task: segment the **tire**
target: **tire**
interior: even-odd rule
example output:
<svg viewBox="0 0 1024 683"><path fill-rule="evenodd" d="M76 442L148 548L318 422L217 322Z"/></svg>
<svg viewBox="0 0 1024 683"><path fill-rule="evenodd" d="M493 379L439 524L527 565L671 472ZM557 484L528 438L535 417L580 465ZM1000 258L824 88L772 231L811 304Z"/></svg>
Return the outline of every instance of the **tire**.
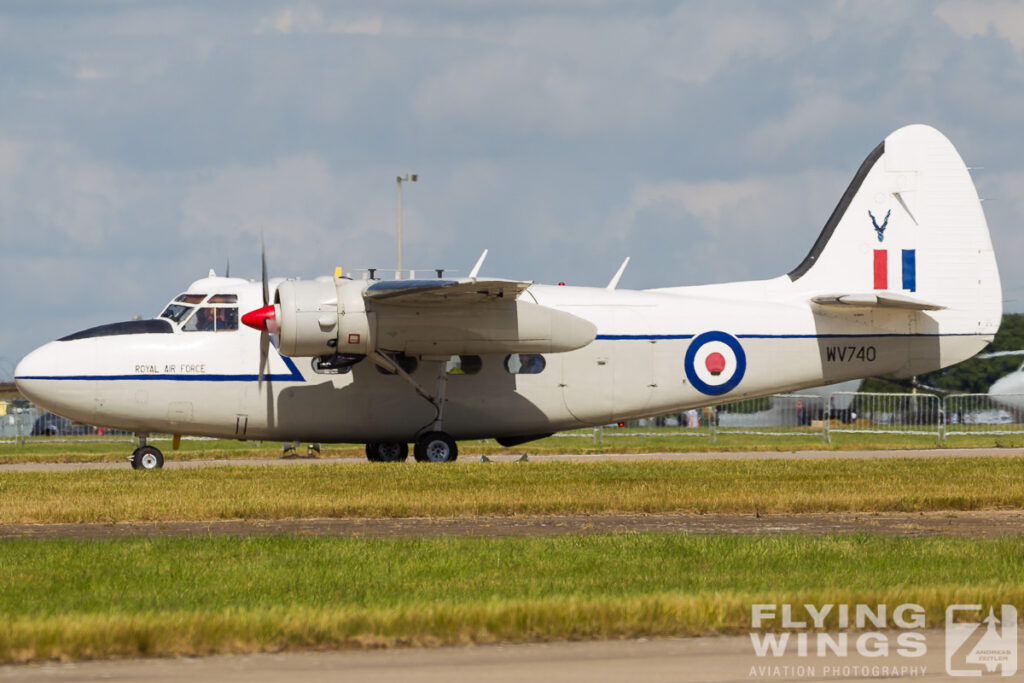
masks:
<svg viewBox="0 0 1024 683"><path fill-rule="evenodd" d="M161 469L164 463L164 459L161 451L154 447L150 446L146 446L136 449L133 454L131 464L134 469L150 470Z"/></svg>
<svg viewBox="0 0 1024 683"><path fill-rule="evenodd" d="M366 454L368 459L372 462L401 462L407 459L409 451L408 444L404 443L388 442L374 442L366 445Z"/></svg>
<svg viewBox="0 0 1024 683"><path fill-rule="evenodd" d="M443 432L430 432L418 438L413 452L418 462L453 462L457 459L458 451L456 442L450 436Z"/></svg>

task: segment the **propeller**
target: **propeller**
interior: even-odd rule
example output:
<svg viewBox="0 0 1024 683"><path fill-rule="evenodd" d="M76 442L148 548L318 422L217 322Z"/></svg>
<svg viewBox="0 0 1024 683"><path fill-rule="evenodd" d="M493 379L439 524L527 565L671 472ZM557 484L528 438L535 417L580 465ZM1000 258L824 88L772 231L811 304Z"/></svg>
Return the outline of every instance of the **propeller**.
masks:
<svg viewBox="0 0 1024 683"><path fill-rule="evenodd" d="M244 314L241 319L242 323L261 332L260 345L260 357L258 379L261 386L267 369L269 358L269 345L273 341L276 347L279 330L276 318L275 307L268 302L270 298L265 245L261 234L261 263L262 295L263 307ZM268 374L267 379L269 386L270 382Z"/></svg>
<svg viewBox="0 0 1024 683"><path fill-rule="evenodd" d="M260 354L258 376L258 385L261 391L266 376L267 426L273 426L275 422L274 415L274 397L272 383L272 374L268 373L269 357L269 348L272 341L277 345L277 338L280 329L277 324L275 308L269 301L270 296L264 238L261 233L260 245L261 259L262 298L263 307L244 314L241 318L242 323L261 332L260 339Z"/></svg>

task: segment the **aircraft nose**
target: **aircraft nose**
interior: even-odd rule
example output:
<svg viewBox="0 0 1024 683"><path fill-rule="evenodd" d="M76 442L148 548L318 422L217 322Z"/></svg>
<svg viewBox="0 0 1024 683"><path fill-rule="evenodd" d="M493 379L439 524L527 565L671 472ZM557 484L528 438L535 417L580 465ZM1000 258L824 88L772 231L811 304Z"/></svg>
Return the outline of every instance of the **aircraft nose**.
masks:
<svg viewBox="0 0 1024 683"><path fill-rule="evenodd" d="M52 342L34 350L24 357L16 366L14 376L15 384L20 393L34 403L41 406L47 407L51 402L49 395L53 390L52 383L46 380L52 378L56 352Z"/></svg>

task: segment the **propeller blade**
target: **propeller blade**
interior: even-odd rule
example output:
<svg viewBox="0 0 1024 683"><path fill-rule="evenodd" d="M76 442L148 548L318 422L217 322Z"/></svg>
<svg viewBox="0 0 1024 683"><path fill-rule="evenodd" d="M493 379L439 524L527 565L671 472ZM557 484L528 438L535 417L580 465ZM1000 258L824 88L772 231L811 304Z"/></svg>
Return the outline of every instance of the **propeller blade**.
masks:
<svg viewBox="0 0 1024 683"><path fill-rule="evenodd" d="M269 359L269 334L265 331L261 334L260 341L260 356L258 376L258 384L262 386Z"/></svg>
<svg viewBox="0 0 1024 683"><path fill-rule="evenodd" d="M265 308L269 303L269 290L265 246L263 237L261 232L261 254L262 276L262 282L263 304Z"/></svg>

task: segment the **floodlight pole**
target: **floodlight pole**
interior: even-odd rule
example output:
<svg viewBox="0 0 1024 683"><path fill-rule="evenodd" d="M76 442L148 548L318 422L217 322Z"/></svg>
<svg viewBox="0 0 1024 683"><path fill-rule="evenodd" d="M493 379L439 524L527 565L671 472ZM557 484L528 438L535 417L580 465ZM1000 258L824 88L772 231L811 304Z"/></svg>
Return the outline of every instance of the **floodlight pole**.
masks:
<svg viewBox="0 0 1024 683"><path fill-rule="evenodd" d="M397 185L397 265L395 278L398 280L402 279L403 269L403 217L402 194L402 182L415 182L419 179L417 174L406 174L404 177L400 176L396 177Z"/></svg>

